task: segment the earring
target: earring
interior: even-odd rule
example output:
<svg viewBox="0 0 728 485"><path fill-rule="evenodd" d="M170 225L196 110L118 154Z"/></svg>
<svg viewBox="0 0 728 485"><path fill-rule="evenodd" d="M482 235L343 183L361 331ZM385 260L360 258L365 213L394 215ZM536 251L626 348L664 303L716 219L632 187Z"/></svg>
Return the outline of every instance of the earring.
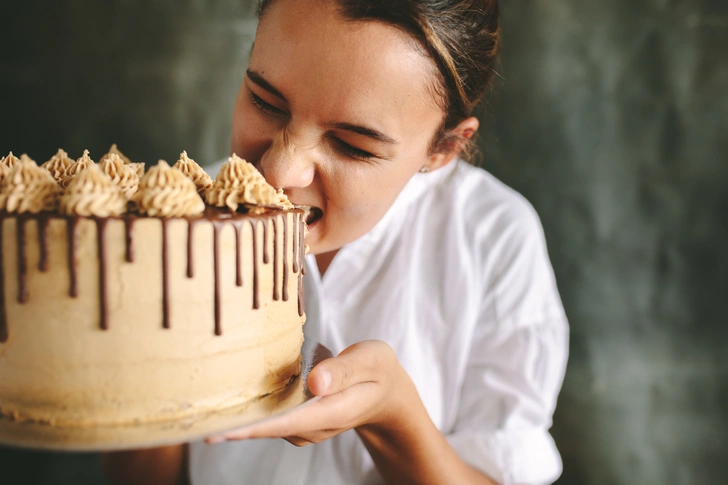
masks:
<svg viewBox="0 0 728 485"><path fill-rule="evenodd" d="M429 172L429 168L425 165L419 169L420 174L421 173L425 173Z"/></svg>

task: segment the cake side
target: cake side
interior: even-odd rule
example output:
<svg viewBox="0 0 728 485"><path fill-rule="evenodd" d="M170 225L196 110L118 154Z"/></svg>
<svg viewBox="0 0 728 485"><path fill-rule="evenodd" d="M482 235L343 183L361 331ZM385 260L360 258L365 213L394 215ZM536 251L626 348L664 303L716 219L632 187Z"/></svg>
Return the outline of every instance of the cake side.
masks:
<svg viewBox="0 0 728 485"><path fill-rule="evenodd" d="M47 422L62 426L81 426L175 419L239 404L282 388L299 371L304 317L301 296L305 227L301 210L267 212L260 215L227 214L223 216L167 219L133 216L121 218L65 217L38 215L2 215L2 284L5 342L0 343L0 413L16 418Z"/></svg>

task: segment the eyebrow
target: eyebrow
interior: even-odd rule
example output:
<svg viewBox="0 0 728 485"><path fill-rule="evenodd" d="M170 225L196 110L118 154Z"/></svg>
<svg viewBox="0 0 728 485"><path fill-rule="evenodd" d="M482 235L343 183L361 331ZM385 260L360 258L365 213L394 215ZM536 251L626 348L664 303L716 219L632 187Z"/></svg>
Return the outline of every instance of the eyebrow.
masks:
<svg viewBox="0 0 728 485"><path fill-rule="evenodd" d="M329 124L329 128L349 131L358 134L363 135L378 141L389 144L399 144L395 139L376 129L364 126L343 122ZM288 105L287 99L259 73L251 69L247 69L246 74L252 82L280 99Z"/></svg>
<svg viewBox="0 0 728 485"><path fill-rule="evenodd" d="M397 141L389 136L375 129L363 126L342 122L337 122L328 126L335 129L344 130L363 135L378 141L389 144L397 144Z"/></svg>
<svg viewBox="0 0 728 485"><path fill-rule="evenodd" d="M246 74L251 81L255 84L269 92L279 98L287 104L288 104L287 99L274 87L259 73L251 69L247 69Z"/></svg>

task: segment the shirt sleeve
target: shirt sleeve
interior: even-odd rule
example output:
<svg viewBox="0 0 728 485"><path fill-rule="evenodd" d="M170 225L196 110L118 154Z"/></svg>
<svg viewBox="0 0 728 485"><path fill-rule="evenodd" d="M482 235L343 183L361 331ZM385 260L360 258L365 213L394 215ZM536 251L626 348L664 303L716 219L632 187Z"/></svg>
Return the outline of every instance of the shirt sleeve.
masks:
<svg viewBox="0 0 728 485"><path fill-rule="evenodd" d="M568 326L553 275L540 222L532 207L524 199L518 199L519 203L499 212L498 220L490 222L489 235L475 239L487 241L481 261L486 276L479 294L478 317L466 366L456 421L448 436L449 442L463 460L502 485L543 485L553 483L561 473L562 466L559 454L549 432L558 393L563 381L568 351Z"/></svg>

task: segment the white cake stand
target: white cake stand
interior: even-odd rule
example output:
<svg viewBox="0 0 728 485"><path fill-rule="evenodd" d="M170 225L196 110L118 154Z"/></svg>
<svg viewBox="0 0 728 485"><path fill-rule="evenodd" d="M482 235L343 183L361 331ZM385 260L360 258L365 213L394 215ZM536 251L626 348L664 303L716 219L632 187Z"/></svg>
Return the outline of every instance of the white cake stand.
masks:
<svg viewBox="0 0 728 485"><path fill-rule="evenodd" d="M170 445L200 440L219 433L240 428L296 410L318 399L309 392L305 384L308 371L320 361L332 356L330 351L319 344L310 352L303 353L303 374L293 380L282 390L236 407L172 421L114 426L99 426L86 428L64 427L55 427L44 423L15 421L0 415L0 444L23 448L77 452L104 451L145 448Z"/></svg>

